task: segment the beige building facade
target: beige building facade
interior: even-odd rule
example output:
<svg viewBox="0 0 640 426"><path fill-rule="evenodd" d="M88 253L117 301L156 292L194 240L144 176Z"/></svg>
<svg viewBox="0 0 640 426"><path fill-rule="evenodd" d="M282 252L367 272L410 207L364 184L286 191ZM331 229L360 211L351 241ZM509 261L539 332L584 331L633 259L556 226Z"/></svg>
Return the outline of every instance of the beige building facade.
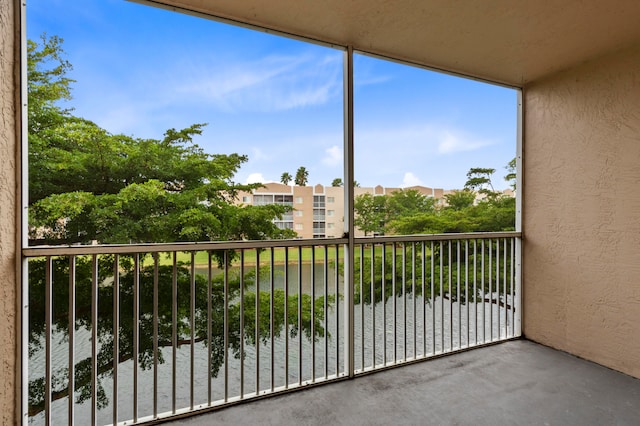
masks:
<svg viewBox="0 0 640 426"><path fill-rule="evenodd" d="M281 204L291 206L294 210L289 214L285 215L282 219L275 222L278 227L295 231L299 238L335 238L342 237L345 231L344 219L345 205L345 192L343 187L336 187L319 185L311 186L286 185L279 183L266 183L261 187L252 192L239 192L237 202L246 205ZM368 193L377 196L389 195L400 190L414 190L427 197L433 197L440 203L444 202L444 195L454 191L420 186L415 186L404 188L390 188L379 186L373 187L354 187L354 197ZM354 236L364 236L364 232L356 228Z"/></svg>

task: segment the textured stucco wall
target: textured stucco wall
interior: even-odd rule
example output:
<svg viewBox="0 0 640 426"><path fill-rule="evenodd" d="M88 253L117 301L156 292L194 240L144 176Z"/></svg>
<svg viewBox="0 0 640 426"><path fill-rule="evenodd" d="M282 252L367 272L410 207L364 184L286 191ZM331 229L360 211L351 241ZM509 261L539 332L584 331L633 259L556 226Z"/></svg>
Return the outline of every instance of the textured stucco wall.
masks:
<svg viewBox="0 0 640 426"><path fill-rule="evenodd" d="M10 425L17 422L16 409L16 325L16 252L15 231L16 227L15 212L16 173L15 164L17 141L16 133L15 106L15 39L17 32L15 26L15 5L13 1L0 1L0 8L0 209L0 381L0 425Z"/></svg>
<svg viewBox="0 0 640 426"><path fill-rule="evenodd" d="M526 87L525 92L524 242L524 334L529 338L640 378L640 45L581 65Z"/></svg>

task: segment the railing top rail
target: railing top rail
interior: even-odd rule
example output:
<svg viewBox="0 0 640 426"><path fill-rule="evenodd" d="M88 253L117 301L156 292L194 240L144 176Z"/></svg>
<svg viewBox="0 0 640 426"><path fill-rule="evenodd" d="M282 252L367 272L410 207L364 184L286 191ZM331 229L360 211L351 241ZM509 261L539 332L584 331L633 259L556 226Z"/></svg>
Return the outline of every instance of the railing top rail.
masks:
<svg viewBox="0 0 640 426"><path fill-rule="evenodd" d="M328 246L347 243L347 239L341 238L319 238L317 239L303 239L263 240L237 241L197 242L151 243L129 244L99 245L71 245L49 246L34 246L22 249L23 257L106 254L120 254L193 251L226 250L290 247L323 246Z"/></svg>
<svg viewBox="0 0 640 426"><path fill-rule="evenodd" d="M391 236L358 237L354 240L356 244L392 243L399 242L419 242L426 241L461 240L486 239L495 238L518 238L522 236L522 232L487 232L465 233L430 234L397 235Z"/></svg>
<svg viewBox="0 0 640 426"><path fill-rule="evenodd" d="M315 239L254 240L248 241L191 242L126 244L106 245L71 245L49 246L34 246L25 248L21 251L24 257L111 254L121 254L193 251L226 250L293 247L324 246L346 244L349 240L345 238L319 238ZM392 236L358 237L354 240L356 244L434 241L451 240L459 240L521 237L521 232L489 232L487 233L428 234Z"/></svg>

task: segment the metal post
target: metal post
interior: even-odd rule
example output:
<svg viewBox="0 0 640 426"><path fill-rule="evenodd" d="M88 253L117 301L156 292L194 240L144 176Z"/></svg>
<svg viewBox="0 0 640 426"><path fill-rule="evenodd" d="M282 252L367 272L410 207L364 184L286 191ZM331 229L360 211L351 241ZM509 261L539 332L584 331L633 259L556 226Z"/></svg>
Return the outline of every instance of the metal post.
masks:
<svg viewBox="0 0 640 426"><path fill-rule="evenodd" d="M523 173L524 169L523 146L524 109L523 100L523 91L518 89L517 94L518 109L517 120L516 161L516 225L515 230L522 233L524 228L522 228L524 180ZM522 311L522 302L523 298L522 289L522 237L515 237L515 283L516 291L514 304L515 308L514 331L514 336L521 336L522 332L522 322L523 318Z"/></svg>
<svg viewBox="0 0 640 426"><path fill-rule="evenodd" d="M288 389L289 381L289 323L288 319L289 313L289 306L288 302L289 296L289 247L285 247L284 258L284 328L285 350L285 361L284 365L285 385L284 383L285 389Z"/></svg>
<svg viewBox="0 0 640 426"><path fill-rule="evenodd" d="M176 414L177 390L177 352L178 348L177 343L178 339L177 332L178 293L177 282L177 252L173 251L172 285L172 412Z"/></svg>
<svg viewBox="0 0 640 426"><path fill-rule="evenodd" d="M97 389L98 383L98 306L98 260L97 255L93 255L92 262L92 281L91 312L92 318L91 322L92 326L91 349L92 353L91 360L92 365L91 372L92 394L91 425L97 425L97 415L98 393ZM134 390L138 384L134 382Z"/></svg>
<svg viewBox="0 0 640 426"><path fill-rule="evenodd" d="M120 288L119 259L119 255L114 255L114 271L113 294L113 369L113 385L112 404L113 408L112 412L113 418L113 424L118 424L118 381L119 351L119 334ZM71 409L73 401L72 397L69 398L70 408L69 424L73 424L71 413ZM69 331L71 336L72 325L75 322L69 322ZM71 292L76 290L70 288L70 312L71 310ZM69 396L73 395L71 386Z"/></svg>
<svg viewBox="0 0 640 426"><path fill-rule="evenodd" d="M76 317L75 313L76 297L76 259L72 254L69 258L69 280L68 331L69 358L68 375L68 416L69 424L74 424L75 364L75 329ZM118 389L117 378L118 374L117 367L118 340L119 308L119 297L118 293L119 283L119 278L116 274L114 278L114 377L114 410L113 414L114 420L114 425L117 421L117 387ZM118 257L116 254L115 269L117 269L118 261Z"/></svg>
<svg viewBox="0 0 640 426"><path fill-rule="evenodd" d="M159 357L158 334L159 330L158 323L159 276L159 257L158 253L153 253L154 270L153 293L153 378L153 417L157 419L158 411L158 369ZM117 404L116 400L113 404Z"/></svg>
<svg viewBox="0 0 640 426"><path fill-rule="evenodd" d="M51 412L53 381L52 372L52 329L53 307L53 260L49 255L46 259L45 270L45 370L45 387L44 394L45 424L51 424ZM95 337L97 326L93 319L93 313L96 308L92 298L92 336ZM95 338L92 339L92 366L94 365L95 355ZM92 367L92 398L95 394L94 370ZM94 417L95 408L92 411L92 420ZM94 282L92 282L92 296L93 294ZM96 403L96 398L91 401Z"/></svg>
<svg viewBox="0 0 640 426"><path fill-rule="evenodd" d="M354 216L353 204L354 196L354 112L353 95L354 91L353 68L353 46L348 46L344 54L344 124L344 174L345 178L344 205L345 210L344 217L344 231L348 239L345 249L345 281L344 302L346 319L345 324L345 366L349 377L354 377L354 306L353 302L354 298L354 228L353 224ZM336 295L336 300L339 300L339 295Z"/></svg>

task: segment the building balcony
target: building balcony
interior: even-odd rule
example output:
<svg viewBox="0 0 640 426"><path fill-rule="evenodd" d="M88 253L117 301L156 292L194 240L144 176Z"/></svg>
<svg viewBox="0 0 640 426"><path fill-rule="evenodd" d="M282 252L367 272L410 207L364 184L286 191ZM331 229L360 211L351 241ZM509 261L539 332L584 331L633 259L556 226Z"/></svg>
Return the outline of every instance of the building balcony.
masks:
<svg viewBox="0 0 640 426"><path fill-rule="evenodd" d="M68 423L127 424L154 422L355 377L399 366L520 337L520 234L515 232L331 239L95 246L35 247L23 250L28 266L29 304L29 340L27 416L32 424Z"/></svg>
<svg viewBox="0 0 640 426"><path fill-rule="evenodd" d="M449 342L448 328L431 340L413 340L413 327L407 335L408 346L393 346L393 336L404 345L403 328L380 332L376 321L376 353L366 349L363 363L356 316L362 307L369 316L373 305L336 298L332 307L318 312L338 312L342 327L347 313L354 319L352 328L340 327L327 342L352 334L353 346L338 346L340 364L326 375L337 383L325 384L324 364L311 378L312 345L303 346L303 375L297 375L296 338L290 332L299 317L297 303L288 324L289 354L289 388L309 388L304 392L288 393L281 381L271 387L271 374L259 371L266 384L255 391L255 354L239 345L240 324L235 335L214 331L223 344L196 347L191 344L207 326L201 326L199 296L192 305L190 255L211 250L246 252L246 266L258 247L269 260L271 247L240 244L27 249L22 214L25 205L26 125L24 85L18 71L25 55L22 1L0 2L3 106L0 124L0 224L0 311L5 322L0 332L0 424L40 424L60 418L62 423L100 423L171 420L196 411L224 409L182 422L229 423L357 423L371 415L373 424L400 423L547 424L637 424L640 374L639 209L640 151L640 28L637 24L640 2L625 0L614 3L569 1L561 7L551 2L441 2L346 2L332 1L330 7L319 2L215 2L162 0L154 2L315 40L374 55L521 88L522 126L521 186L522 258L522 292L514 285L514 301L522 301L500 326L521 317L523 330L495 341L462 337L462 352L440 357ZM153 316L154 253L158 253L158 288L162 271L173 277L174 252L181 291L169 304L167 317ZM408 301L434 297L436 313L459 312L445 285L431 293L406 292ZM196 354L218 365L216 394L209 396L207 374L195 376ZM40 269L37 291L27 294L25 262ZM115 351L129 359L108 357L109 334L128 326ZM235 350L246 353L242 390L240 368L224 377L225 364L240 366ZM208 348L229 347L224 335L239 344L210 358ZM322 251L342 253L331 245L345 243L339 239L331 243L314 241ZM108 269L122 272L121 291L112 292L117 281ZM289 258L294 261L299 243L287 242ZM601 366L537 345L534 341L597 363ZM239 321L239 294L229 300ZM295 293L298 265L288 272ZM316 346L316 359L324 353L323 334ZM356 251L370 248L365 241L353 240ZM434 359L413 364L412 354ZM68 399L68 385L82 401ZM397 286L393 301L404 303ZM36 349L28 354L28 339L32 338ZM260 357L272 353L260 346ZM251 403L224 408L252 398ZM65 330L64 321L78 324ZM406 324L416 324L410 312ZM475 306L482 325L482 308ZM133 299L140 302L135 316ZM403 315L394 322L405 326ZM163 351L153 350L154 340Z"/></svg>

